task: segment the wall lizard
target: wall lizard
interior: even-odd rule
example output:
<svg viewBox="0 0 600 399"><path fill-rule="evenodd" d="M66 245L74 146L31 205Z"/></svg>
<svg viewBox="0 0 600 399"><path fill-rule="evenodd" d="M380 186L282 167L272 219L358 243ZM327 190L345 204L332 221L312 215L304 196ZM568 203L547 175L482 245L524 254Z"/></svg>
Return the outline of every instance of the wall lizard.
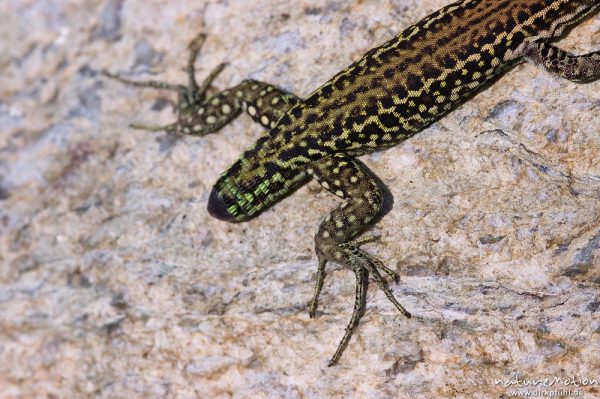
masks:
<svg viewBox="0 0 600 399"><path fill-rule="evenodd" d="M293 191L312 177L325 189L343 200L320 224L314 240L318 262L316 287L309 308L309 316L314 318L328 260L337 262L354 271L356 278L356 294L353 314L342 339L329 363L333 365L338 361L361 317L365 300L365 284L370 274L380 288L400 312L410 318L410 313L398 302L388 287L381 271L397 281L399 276L377 259L360 248L370 238L356 239L373 221L381 209L382 193L376 182L354 157L394 146L430 125L514 65L526 61L541 66L551 73L576 82L592 81L600 77L600 51L577 56L549 44L567 29L600 8L600 0L463 0L451 4L426 17L382 45L372 49L305 98L300 98L268 83L249 80L207 98L207 90L224 65L216 67L200 85L196 82L194 64L205 38L201 33L190 44L187 86L154 81L138 82L105 72L107 76L135 86L174 90L179 94L177 122L164 126L131 125L136 128L180 134L203 135L217 131L245 110L253 120L269 130L231 166L217 181L209 197L208 210L213 217L230 222L241 222L254 217Z"/></svg>

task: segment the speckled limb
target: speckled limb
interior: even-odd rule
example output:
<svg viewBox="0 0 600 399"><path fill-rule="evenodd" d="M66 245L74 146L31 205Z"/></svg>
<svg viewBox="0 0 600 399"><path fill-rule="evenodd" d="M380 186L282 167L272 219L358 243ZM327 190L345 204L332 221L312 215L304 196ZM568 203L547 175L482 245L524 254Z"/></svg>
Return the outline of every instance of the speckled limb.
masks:
<svg viewBox="0 0 600 399"><path fill-rule="evenodd" d="M336 351L330 360L328 364L330 367L336 364L347 346L353 332L357 326L364 312L364 305L366 301L366 295L365 282L368 278L368 272L366 269L359 267L355 267L354 270L356 277L356 289L355 300L352 317L345 330L345 333L336 350Z"/></svg>
<svg viewBox="0 0 600 399"><path fill-rule="evenodd" d="M284 114L287 110L299 102L300 98L277 87L268 83L255 80L244 80L239 84L214 96L207 100L206 105L206 114L219 113L219 107L214 107L214 103L218 97L221 108L227 105L231 107L234 113L238 112L245 108L248 115L256 122L268 129L275 127L276 123Z"/></svg>
<svg viewBox="0 0 600 399"><path fill-rule="evenodd" d="M395 278L396 274L360 248L370 238L352 241L357 236L363 232L380 211L383 197L376 181L367 174L355 160L344 154L339 153L312 164L308 171L328 191L345 200L327 216L321 224L315 238L316 250L319 261L319 267L316 288L309 312L312 317L315 313L319 294L323 283L325 263L329 261L337 262L355 271L357 278L357 294L355 304L360 303L363 292L360 287L362 278L371 274L380 288L401 313L410 318L410 314L396 300L378 269L380 268ZM353 314L344 336L331 360L330 366L338 361L352 334L360 318L360 307L355 305Z"/></svg>
<svg viewBox="0 0 600 399"><path fill-rule="evenodd" d="M327 261L324 257L318 255L318 263L317 280L314 291L312 300L311 300L309 308L309 317L314 319L316 312L318 305L318 298L322 289L325 277L325 268Z"/></svg>
<svg viewBox="0 0 600 399"><path fill-rule="evenodd" d="M586 82L595 80L600 78L600 51L593 52L577 56L549 44L543 41L529 42L523 51L525 59L542 66L548 71L561 77L576 82Z"/></svg>
<svg viewBox="0 0 600 399"><path fill-rule="evenodd" d="M202 136L217 131L238 116L244 107L254 121L267 128L274 127L278 119L291 107L298 103L300 99L294 95L267 83L254 80L245 80L233 87L206 98L206 94L213 81L222 70L226 64L220 64L211 71L201 84L196 81L194 63L206 38L204 34L200 34L189 45L190 51L187 68L189 81L188 86L158 81L135 81L104 71L105 76L136 87L144 87L177 91L179 96L177 105L178 117L176 122L166 125L131 124L130 127L153 131L165 131L172 133L198 135Z"/></svg>

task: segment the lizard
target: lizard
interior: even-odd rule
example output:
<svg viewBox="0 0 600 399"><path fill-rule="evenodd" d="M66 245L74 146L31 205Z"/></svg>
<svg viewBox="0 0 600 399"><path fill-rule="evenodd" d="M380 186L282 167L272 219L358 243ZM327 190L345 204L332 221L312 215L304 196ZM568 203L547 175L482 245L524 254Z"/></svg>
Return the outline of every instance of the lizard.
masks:
<svg viewBox="0 0 600 399"><path fill-rule="evenodd" d="M315 317L327 262L335 262L355 272L356 292L353 313L329 365L338 362L364 312L365 290L370 276L398 310L408 318L412 315L397 301L381 272L398 282L399 275L360 247L372 238L359 238L372 224L382 209L383 195L379 184L356 158L361 155L392 147L424 129L484 88L512 67L523 62L530 62L559 77L576 82L588 82L600 78L600 50L577 56L553 45L552 41L562 36L565 31L600 9L600 0L461 0L450 4L422 19L385 43L372 49L303 99L269 83L248 79L226 90L207 97L207 90L225 64L218 65L200 85L196 81L194 63L207 36L200 34L191 43L187 67L189 82L187 86L155 81L136 81L106 72L107 76L135 86L174 90L178 93L177 121L164 126L136 124L131 126L141 129L202 136L219 130L244 111L267 130L235 163L222 174L210 192L207 209L214 218L229 222L242 222L257 216L313 177L327 191L340 198L341 203L323 219L314 238L317 263L316 285L309 306L309 317Z"/></svg>

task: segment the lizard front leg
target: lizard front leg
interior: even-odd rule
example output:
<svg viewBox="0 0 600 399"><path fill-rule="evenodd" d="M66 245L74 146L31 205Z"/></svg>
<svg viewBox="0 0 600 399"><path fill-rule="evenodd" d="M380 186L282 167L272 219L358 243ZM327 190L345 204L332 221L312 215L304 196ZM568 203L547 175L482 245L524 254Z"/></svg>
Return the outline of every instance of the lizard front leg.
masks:
<svg viewBox="0 0 600 399"><path fill-rule="evenodd" d="M321 224L315 237L316 251L319 262L316 287L308 312L313 317L315 313L324 278L326 261L333 261L341 264L355 272L357 283L354 311L341 341L329 364L333 365L339 360L353 333L362 315L365 291L361 285L370 273L380 288L401 313L410 318L410 313L403 308L393 296L379 270L379 268L396 279L396 274L359 247L368 240L354 240L378 214L381 208L383 196L375 180L368 175L355 160L344 154L339 153L312 163L308 170L326 190L345 200L327 216Z"/></svg>
<svg viewBox="0 0 600 399"><path fill-rule="evenodd" d="M176 122L162 126L142 124L132 124L131 127L151 131L166 131L172 133L198 135L202 136L217 131L237 117L244 108L254 121L266 128L273 128L278 120L289 108L298 103L300 99L296 96L268 83L252 80L244 80L239 84L207 98L207 92L212 82L226 64L221 64L211 71L208 77L200 84L195 79L195 61L206 38L204 34L200 34L189 45L190 51L187 67L189 81L188 86L158 81L135 81L104 71L105 76L136 87L144 87L176 91L178 95L178 102L177 106L178 118Z"/></svg>
<svg viewBox="0 0 600 399"><path fill-rule="evenodd" d="M528 42L520 52L526 60L542 66L548 71L561 77L576 82L586 82L595 80L600 78L600 51L593 52L577 56L551 45L544 41Z"/></svg>

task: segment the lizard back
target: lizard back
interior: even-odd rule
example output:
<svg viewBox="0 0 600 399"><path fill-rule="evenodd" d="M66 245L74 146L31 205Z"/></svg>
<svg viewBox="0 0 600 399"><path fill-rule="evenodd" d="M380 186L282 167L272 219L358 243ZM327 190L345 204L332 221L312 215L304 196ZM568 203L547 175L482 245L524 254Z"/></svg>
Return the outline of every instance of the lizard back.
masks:
<svg viewBox="0 0 600 399"><path fill-rule="evenodd" d="M596 0L463 0L446 6L411 26L381 46L375 47L286 112L276 125L223 174L215 187L228 213L237 221L248 219L277 201L305 180L310 163L339 152L355 156L391 147L418 132L454 108L491 80L519 61L518 51L525 41L559 36L563 30L599 8L600 2Z"/></svg>

